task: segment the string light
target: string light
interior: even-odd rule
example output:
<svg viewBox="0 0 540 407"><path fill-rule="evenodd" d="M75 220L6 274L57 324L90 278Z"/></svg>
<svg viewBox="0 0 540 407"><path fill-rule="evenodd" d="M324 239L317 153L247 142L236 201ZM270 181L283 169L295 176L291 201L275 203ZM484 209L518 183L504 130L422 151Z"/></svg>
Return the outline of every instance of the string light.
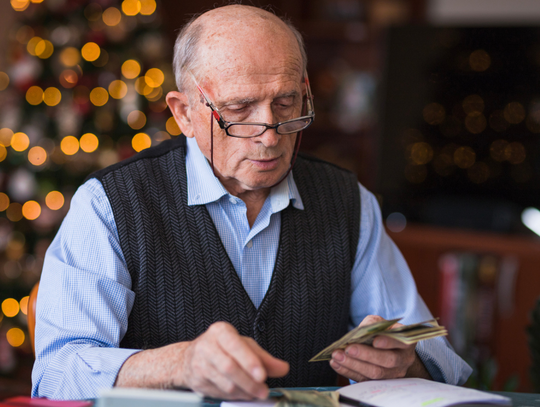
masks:
<svg viewBox="0 0 540 407"><path fill-rule="evenodd" d="M101 87L95 87L90 93L89 98L90 96L90 101L96 106L101 106L105 105L108 101L109 97L109 94L106 89L105 89Z"/></svg>
<svg viewBox="0 0 540 407"><path fill-rule="evenodd" d="M121 68L122 74L126 79L133 79L137 77L140 73L141 71L141 67L139 63L135 60L131 59L132 60L128 60L123 63Z"/></svg>
<svg viewBox="0 0 540 407"><path fill-rule="evenodd" d="M110 7L104 11L102 15L102 19L104 23L108 26L115 26L119 24L121 20L122 16L120 11L116 8L114 7Z"/></svg>
<svg viewBox="0 0 540 407"><path fill-rule="evenodd" d="M18 132L13 134L11 141L11 147L16 151L21 152L26 150L29 146L30 142L29 138L26 134L21 132Z"/></svg>
<svg viewBox="0 0 540 407"><path fill-rule="evenodd" d="M121 8L122 6L122 11L128 16L134 16L138 14L141 10L141 4L139 0L124 0L122 3Z"/></svg>
<svg viewBox="0 0 540 407"><path fill-rule="evenodd" d="M154 13L157 7L156 1L154 0L140 0L141 6L140 14L145 15L150 15Z"/></svg>
<svg viewBox="0 0 540 407"><path fill-rule="evenodd" d="M29 220L34 220L38 218L40 216L41 212L41 207L38 202L31 200L32 201L27 201L22 207L22 213L25 218Z"/></svg>
<svg viewBox="0 0 540 407"><path fill-rule="evenodd" d="M10 200L7 194L0 192L0 212L7 210L10 204Z"/></svg>
<svg viewBox="0 0 540 407"><path fill-rule="evenodd" d="M57 191L52 191L47 194L45 201L46 205L49 209L54 210L58 210L62 208L64 204L65 200L63 195L61 192Z"/></svg>
<svg viewBox="0 0 540 407"><path fill-rule="evenodd" d="M28 159L31 164L35 166L39 166L45 163L45 162L47 158L47 153L44 148L43 148L39 146L35 146L30 149L28 153Z"/></svg>
<svg viewBox="0 0 540 407"><path fill-rule="evenodd" d="M12 202L9 206L6 211L6 215L9 220L13 222L17 222L21 220L23 216L22 213L22 205L18 203L14 202Z"/></svg>
<svg viewBox="0 0 540 407"><path fill-rule="evenodd" d="M54 87L49 87L44 91L43 98L44 103L49 106L55 106L59 104L61 100L61 94L60 90Z"/></svg>
<svg viewBox="0 0 540 407"><path fill-rule="evenodd" d="M87 61L91 62L96 60L99 58L101 51L99 45L93 42L88 42L82 47L81 52L82 57Z"/></svg>
<svg viewBox="0 0 540 407"><path fill-rule="evenodd" d="M0 71L0 91L1 91L5 90L8 86L10 82L9 76L4 72Z"/></svg>
<svg viewBox="0 0 540 407"><path fill-rule="evenodd" d="M171 117L167 120L166 124L166 128L167 132L173 136L177 136L181 134L181 131L177 123L174 118L175 117Z"/></svg>
<svg viewBox="0 0 540 407"><path fill-rule="evenodd" d="M130 112L127 118L127 122L129 126L133 129L138 130L145 126L146 122L146 116L142 111L136 110L131 112Z"/></svg>
<svg viewBox="0 0 540 407"><path fill-rule="evenodd" d="M151 147L151 138L145 133L137 133L132 139L132 146L135 151L139 152L150 147Z"/></svg>
<svg viewBox="0 0 540 407"><path fill-rule="evenodd" d="M22 298L19 304L20 305L20 309L23 314L26 315L28 314L28 308L29 296L26 296Z"/></svg>
<svg viewBox="0 0 540 407"><path fill-rule="evenodd" d="M10 318L14 317L18 314L20 309L18 301L12 298L8 298L3 301L1 306L3 314L7 317L11 317Z"/></svg>
<svg viewBox="0 0 540 407"><path fill-rule="evenodd" d="M42 101L43 103L43 97L44 93L42 89L38 86L32 86L27 90L26 95L26 99L29 104L34 105L39 105Z"/></svg>
<svg viewBox="0 0 540 407"><path fill-rule="evenodd" d="M0 145L3 145L4 147L8 147L11 145L11 141L13 134L14 134L12 130L8 128L1 128L0 131Z"/></svg>
<svg viewBox="0 0 540 407"><path fill-rule="evenodd" d="M108 89L111 96L115 99L121 99L126 96L128 89L126 83L121 80L113 80L109 85Z"/></svg>
<svg viewBox="0 0 540 407"><path fill-rule="evenodd" d="M89 153L93 152L98 148L99 144L99 139L94 134L90 133L85 133L81 138L79 142L80 142L80 147L84 152Z"/></svg>
<svg viewBox="0 0 540 407"><path fill-rule="evenodd" d="M79 63L81 58L80 53L78 49L74 47L68 47L64 49L63 49L60 54L60 62L66 67L71 67L75 66Z"/></svg>
<svg viewBox="0 0 540 407"><path fill-rule="evenodd" d="M67 155L73 155L77 153L79 149L79 142L76 137L72 136L67 136L62 139L60 146L62 152Z"/></svg>
<svg viewBox="0 0 540 407"><path fill-rule="evenodd" d="M7 331L6 336L7 342L13 347L17 347L21 346L24 342L25 338L25 335L23 331L19 328L12 328Z"/></svg>

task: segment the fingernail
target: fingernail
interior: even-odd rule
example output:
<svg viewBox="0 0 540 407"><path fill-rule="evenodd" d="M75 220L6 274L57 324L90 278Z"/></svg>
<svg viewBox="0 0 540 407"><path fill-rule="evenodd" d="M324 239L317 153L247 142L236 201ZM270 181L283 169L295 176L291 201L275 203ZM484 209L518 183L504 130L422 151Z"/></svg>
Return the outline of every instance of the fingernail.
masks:
<svg viewBox="0 0 540 407"><path fill-rule="evenodd" d="M346 349L346 353L351 356L356 356L358 352L357 351L356 347L352 346Z"/></svg>
<svg viewBox="0 0 540 407"><path fill-rule="evenodd" d="M262 368L258 367L257 367L252 370L252 376L256 381L260 382L264 381L265 377L265 373Z"/></svg>
<svg viewBox="0 0 540 407"><path fill-rule="evenodd" d="M338 352L334 352L334 354L332 356L333 359L339 362L342 362L345 358L343 352L339 351Z"/></svg>
<svg viewBox="0 0 540 407"><path fill-rule="evenodd" d="M341 368L341 365L334 360L332 359L330 362L331 365L333 369L338 370Z"/></svg>
<svg viewBox="0 0 540 407"><path fill-rule="evenodd" d="M264 390L259 391L257 395L258 398L261 399L266 399L268 396L268 390L266 389L262 389Z"/></svg>

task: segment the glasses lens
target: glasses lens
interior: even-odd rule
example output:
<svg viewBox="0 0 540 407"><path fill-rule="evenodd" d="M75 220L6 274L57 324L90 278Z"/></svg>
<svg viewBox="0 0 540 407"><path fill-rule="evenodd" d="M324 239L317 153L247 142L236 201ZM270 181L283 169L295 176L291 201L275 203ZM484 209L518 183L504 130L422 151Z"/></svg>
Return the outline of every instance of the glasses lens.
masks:
<svg viewBox="0 0 540 407"><path fill-rule="evenodd" d="M306 128L311 124L312 118L308 117L306 118L302 118L288 122L284 123L277 128L277 132L280 134L288 134L297 132Z"/></svg>
<svg viewBox="0 0 540 407"><path fill-rule="evenodd" d="M249 124L244 125L240 124L233 124L227 128L229 134L238 137L252 137L263 133L266 127L264 126Z"/></svg>

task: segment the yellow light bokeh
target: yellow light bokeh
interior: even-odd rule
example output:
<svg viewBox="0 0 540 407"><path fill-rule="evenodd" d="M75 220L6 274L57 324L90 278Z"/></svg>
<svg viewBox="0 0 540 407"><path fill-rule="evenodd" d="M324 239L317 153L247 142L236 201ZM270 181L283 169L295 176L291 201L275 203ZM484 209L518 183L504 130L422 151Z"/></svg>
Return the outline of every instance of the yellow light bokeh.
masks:
<svg viewBox="0 0 540 407"><path fill-rule="evenodd" d="M31 0L31 3L38 4L43 2L45 0Z"/></svg>
<svg viewBox="0 0 540 407"><path fill-rule="evenodd" d="M43 100L44 91L38 86L32 86L27 90L26 95L26 99L28 103L35 106L35 105L39 105Z"/></svg>
<svg viewBox="0 0 540 407"><path fill-rule="evenodd" d="M48 105L49 106L55 106L59 104L61 100L61 94L60 90L54 87L48 87L44 92L43 99L44 103Z"/></svg>
<svg viewBox="0 0 540 407"><path fill-rule="evenodd" d="M29 146L30 142L29 138L26 134L21 132L18 132L13 134L11 141L11 147L16 151L17 151L21 152L26 150Z"/></svg>
<svg viewBox="0 0 540 407"><path fill-rule="evenodd" d="M145 15L150 15L154 13L156 9L157 5L155 0L140 0L141 6L140 14Z"/></svg>
<svg viewBox="0 0 540 407"><path fill-rule="evenodd" d="M126 96L128 89L126 83L121 80L113 80L109 85L108 89L111 97L115 99L121 99Z"/></svg>
<svg viewBox="0 0 540 407"><path fill-rule="evenodd" d="M2 311L6 317L14 317L18 314L20 309L19 306L19 302L13 298L8 298L3 301L1 306L2 310Z"/></svg>
<svg viewBox="0 0 540 407"><path fill-rule="evenodd" d="M59 79L59 80L61 84L64 88L72 88L77 85L78 79L79 79L77 74L74 70L70 69L66 69L60 74Z"/></svg>
<svg viewBox="0 0 540 407"><path fill-rule="evenodd" d="M43 40L41 37L35 36L29 40L27 44L27 50L30 55L36 56L36 50L37 44L41 42Z"/></svg>
<svg viewBox="0 0 540 407"><path fill-rule="evenodd" d="M41 214L41 207L39 203L35 201L31 200L32 201L27 201L22 207L22 213L25 218L29 220L34 220L38 218Z"/></svg>
<svg viewBox="0 0 540 407"><path fill-rule="evenodd" d="M0 162L4 161L7 156L7 150L4 146L0 144Z"/></svg>
<svg viewBox="0 0 540 407"><path fill-rule="evenodd" d="M417 165L424 165L428 163L432 160L434 154L432 147L428 143L424 142L418 142L411 145L410 158L412 164Z"/></svg>
<svg viewBox="0 0 540 407"><path fill-rule="evenodd" d="M485 50L479 49L471 53L469 58L469 62L471 69L477 72L481 72L485 71L490 67L491 63L491 58Z"/></svg>
<svg viewBox="0 0 540 407"><path fill-rule="evenodd" d="M36 44L35 49L34 51L36 56L37 56L41 59L46 59L48 58L52 55L54 51L54 47L52 43L50 41L46 40L41 40Z"/></svg>
<svg viewBox="0 0 540 407"><path fill-rule="evenodd" d="M164 75L162 71L160 69L156 68L151 68L146 72L145 76L145 80L148 86L155 88L162 85L164 81Z"/></svg>
<svg viewBox="0 0 540 407"><path fill-rule="evenodd" d="M460 168L465 169L473 166L476 161L476 154L472 148L467 146L462 146L464 147L459 147L455 150L454 155L454 163Z"/></svg>
<svg viewBox="0 0 540 407"><path fill-rule="evenodd" d="M128 60L123 63L121 68L122 74L125 78L129 79L133 79L137 77L140 73L141 71L141 67L139 63L135 60L131 59L132 60Z"/></svg>
<svg viewBox="0 0 540 407"><path fill-rule="evenodd" d="M24 343L25 339L25 335L23 331L19 328L12 328L7 331L6 336L7 342L13 347L18 347L20 346Z"/></svg>
<svg viewBox="0 0 540 407"><path fill-rule="evenodd" d="M139 152L150 147L151 147L151 138L145 133L138 133L133 137L132 142L132 146L135 151Z"/></svg>
<svg viewBox="0 0 540 407"><path fill-rule="evenodd" d="M9 206L10 204L10 200L6 193L0 192L0 212L2 212L6 210Z"/></svg>
<svg viewBox="0 0 540 407"><path fill-rule="evenodd" d="M526 111L524 107L521 103L517 102L509 102L505 107L503 113L506 121L512 124L519 124L525 119L526 115Z"/></svg>
<svg viewBox="0 0 540 407"><path fill-rule="evenodd" d="M30 149L28 153L28 159L31 164L35 166L39 166L45 163L45 162L47 158L47 153L44 148L43 148L39 146L35 146Z"/></svg>
<svg viewBox="0 0 540 407"><path fill-rule="evenodd" d="M1 91L5 90L8 86L10 82L9 76L4 72L0 71L0 91Z"/></svg>
<svg viewBox="0 0 540 407"><path fill-rule="evenodd" d="M16 11L23 11L27 9L30 3L29 0L11 0L11 3L10 1L12 8Z"/></svg>
<svg viewBox="0 0 540 407"><path fill-rule="evenodd" d="M133 129L138 130L145 126L146 122L146 116L143 112L138 110L133 110L135 111L130 112L127 118L127 122L129 126Z"/></svg>
<svg viewBox="0 0 540 407"><path fill-rule="evenodd" d="M97 136L91 133L85 133L80 139L80 147L84 152L89 153L93 152L98 148L99 144L99 140Z"/></svg>
<svg viewBox="0 0 540 407"><path fill-rule="evenodd" d="M72 136L67 136L62 139L60 146L62 152L67 155L73 155L77 153L79 149L79 142L76 137Z"/></svg>
<svg viewBox="0 0 540 407"><path fill-rule="evenodd" d="M2 145L8 148L11 144L11 140L13 135L14 134L12 130L8 128L1 128L0 131L0 145Z"/></svg>
<svg viewBox="0 0 540 407"><path fill-rule="evenodd" d="M48 208L52 210L58 210L62 208L64 204L65 200L65 199L62 193L58 191L52 191L47 194L47 195L45 199L45 202Z"/></svg>
<svg viewBox="0 0 540 407"><path fill-rule="evenodd" d="M26 315L28 314L28 306L29 296L26 296L22 298L19 304L20 305L20 309L23 314Z"/></svg>
<svg viewBox="0 0 540 407"><path fill-rule="evenodd" d="M136 79L135 84L135 90L140 94L145 96L150 94L153 90L153 88L147 85L145 78L146 77L140 77Z"/></svg>
<svg viewBox="0 0 540 407"><path fill-rule="evenodd" d="M110 7L104 11L102 15L102 19L104 23L108 26L115 26L119 24L121 20L122 16L120 11L116 8L114 7Z"/></svg>
<svg viewBox="0 0 540 407"><path fill-rule="evenodd" d="M87 61L91 62L97 60L99 57L101 53L101 49L98 44L97 44L93 42L88 42L82 47L81 52L82 57Z"/></svg>
<svg viewBox="0 0 540 407"><path fill-rule="evenodd" d="M12 202L9 206L6 211L6 215L9 220L13 222L17 222L21 220L23 216L22 213L22 205L18 203L14 202Z"/></svg>
<svg viewBox="0 0 540 407"><path fill-rule="evenodd" d="M17 41L21 44L27 44L27 43L34 35L34 31L30 26L24 25L18 29L16 34L15 37Z"/></svg>
<svg viewBox="0 0 540 407"><path fill-rule="evenodd" d="M68 47L64 49L63 49L60 54L60 62L66 67L72 67L77 65L80 61L81 57L80 53L78 49L74 47Z"/></svg>
<svg viewBox="0 0 540 407"><path fill-rule="evenodd" d="M109 98L109 94L106 89L105 89L101 87L95 87L90 93L90 101L96 106L102 106L106 104L107 103Z"/></svg>
<svg viewBox="0 0 540 407"><path fill-rule="evenodd" d="M134 16L138 14L141 10L141 4L139 0L124 0L122 3L122 11L128 16Z"/></svg>
<svg viewBox="0 0 540 407"><path fill-rule="evenodd" d="M174 136L178 136L178 135L182 134L182 133L177 123L174 118L175 117L171 117L167 120L166 125L166 129L168 133Z"/></svg>
<svg viewBox="0 0 540 407"><path fill-rule="evenodd" d="M161 86L157 86L159 87L153 89L148 95L145 95L148 100L154 102L159 100L163 94L163 91Z"/></svg>
<svg viewBox="0 0 540 407"><path fill-rule="evenodd" d="M428 124L433 125L437 125L442 123L445 119L446 115L445 108L441 104L437 103L432 103L428 105L423 109L423 115L424 119Z"/></svg>

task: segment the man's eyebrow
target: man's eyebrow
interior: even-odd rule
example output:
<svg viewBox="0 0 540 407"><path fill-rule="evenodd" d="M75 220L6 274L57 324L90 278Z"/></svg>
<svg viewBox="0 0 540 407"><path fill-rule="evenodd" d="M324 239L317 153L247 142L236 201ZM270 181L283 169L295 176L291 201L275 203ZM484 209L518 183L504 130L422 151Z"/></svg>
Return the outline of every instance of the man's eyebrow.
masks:
<svg viewBox="0 0 540 407"><path fill-rule="evenodd" d="M253 97L247 97L245 98L241 98L229 100L228 101L216 102L217 108L223 108L232 105L237 105L250 104L254 103L258 101L258 99ZM284 98L294 97L298 96L299 92L295 90L277 95L273 100Z"/></svg>

